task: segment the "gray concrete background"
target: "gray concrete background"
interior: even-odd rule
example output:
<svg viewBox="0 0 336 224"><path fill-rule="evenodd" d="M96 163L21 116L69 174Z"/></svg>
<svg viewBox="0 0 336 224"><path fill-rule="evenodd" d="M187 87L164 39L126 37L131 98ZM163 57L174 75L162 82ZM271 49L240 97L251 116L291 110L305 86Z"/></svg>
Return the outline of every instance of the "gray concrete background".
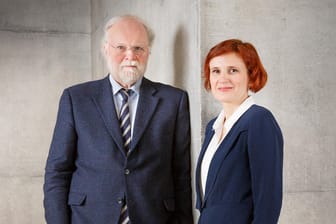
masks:
<svg viewBox="0 0 336 224"><path fill-rule="evenodd" d="M153 27L156 35L146 76L151 79L168 83L189 91L192 123L192 147L193 169L199 152L204 129L207 121L219 112L220 107L202 87L201 72L202 60L211 46L224 39L235 37L252 42L256 47L269 74L268 84L256 97L258 103L267 107L274 113L282 128L285 140L284 181L284 198L280 224L310 224L321 223L332 224L336 218L335 208L336 204L336 129L334 123L336 101L334 92L336 80L333 76L336 69L335 16L336 4L335 0L280 0L276 1L248 0L183 0L145 0L139 1L91 0L0 0L0 183L0 223L18 224L43 223L42 190L44 167L56 116L59 97L65 87L80 82L104 77L106 72L100 52L102 25L110 16L128 13L139 15ZM195 210L195 219L199 216Z"/></svg>
<svg viewBox="0 0 336 224"><path fill-rule="evenodd" d="M0 0L0 115L0 223L17 224L35 224L44 223L42 201L43 197L42 192L43 177L45 162L55 121L59 98L63 89L69 85L91 79L91 51L90 0L67 1L35 0L28 1L22 0Z"/></svg>

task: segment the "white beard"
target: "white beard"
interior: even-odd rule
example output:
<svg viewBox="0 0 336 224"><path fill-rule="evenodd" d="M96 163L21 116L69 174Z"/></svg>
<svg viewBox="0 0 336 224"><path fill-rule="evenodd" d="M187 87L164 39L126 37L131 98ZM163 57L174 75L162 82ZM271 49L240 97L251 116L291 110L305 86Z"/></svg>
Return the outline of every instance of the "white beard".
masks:
<svg viewBox="0 0 336 224"><path fill-rule="evenodd" d="M126 68L121 65L117 68L111 64L112 63L107 62L107 67L109 71L116 80L117 81L121 82L121 84L129 86L133 85L136 82L142 77L145 70L145 67L140 66L135 62L130 62L131 65L135 65L138 67L134 68Z"/></svg>
<svg viewBox="0 0 336 224"><path fill-rule="evenodd" d="M122 71L119 77L120 77L121 81L125 84L130 85L132 85L136 82L141 78L141 75L140 75L138 70L134 69L130 70Z"/></svg>

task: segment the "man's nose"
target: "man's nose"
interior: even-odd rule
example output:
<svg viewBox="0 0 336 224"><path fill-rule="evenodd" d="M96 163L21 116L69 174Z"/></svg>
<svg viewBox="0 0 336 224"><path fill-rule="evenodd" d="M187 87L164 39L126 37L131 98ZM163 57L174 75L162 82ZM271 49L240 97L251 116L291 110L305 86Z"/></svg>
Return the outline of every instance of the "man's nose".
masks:
<svg viewBox="0 0 336 224"><path fill-rule="evenodd" d="M136 54L134 52L132 48L128 48L127 50L126 48L125 54L125 58L129 60L132 60L136 58Z"/></svg>

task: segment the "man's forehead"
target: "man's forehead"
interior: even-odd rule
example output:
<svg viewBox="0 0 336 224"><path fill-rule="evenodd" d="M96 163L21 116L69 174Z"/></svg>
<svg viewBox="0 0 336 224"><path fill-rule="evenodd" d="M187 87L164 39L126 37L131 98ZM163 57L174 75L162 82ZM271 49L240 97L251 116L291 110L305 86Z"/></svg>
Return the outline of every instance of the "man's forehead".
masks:
<svg viewBox="0 0 336 224"><path fill-rule="evenodd" d="M116 41L120 41L124 39L130 40L137 42L144 42L148 43L148 35L146 30L143 24L135 20L136 19L125 18L117 22L108 29L108 38L111 39L116 39Z"/></svg>

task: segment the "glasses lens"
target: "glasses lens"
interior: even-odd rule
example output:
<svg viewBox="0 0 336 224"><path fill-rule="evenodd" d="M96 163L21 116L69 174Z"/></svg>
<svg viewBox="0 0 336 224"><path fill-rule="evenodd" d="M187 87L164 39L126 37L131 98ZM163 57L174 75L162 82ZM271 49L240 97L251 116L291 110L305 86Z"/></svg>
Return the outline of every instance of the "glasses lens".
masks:
<svg viewBox="0 0 336 224"><path fill-rule="evenodd" d="M131 50L134 54L139 55L141 55L145 53L146 52L146 48L141 46L132 46L128 47L124 45L115 45L117 46L110 44L109 45L114 49L115 49L118 54L122 54L126 52L127 50Z"/></svg>

